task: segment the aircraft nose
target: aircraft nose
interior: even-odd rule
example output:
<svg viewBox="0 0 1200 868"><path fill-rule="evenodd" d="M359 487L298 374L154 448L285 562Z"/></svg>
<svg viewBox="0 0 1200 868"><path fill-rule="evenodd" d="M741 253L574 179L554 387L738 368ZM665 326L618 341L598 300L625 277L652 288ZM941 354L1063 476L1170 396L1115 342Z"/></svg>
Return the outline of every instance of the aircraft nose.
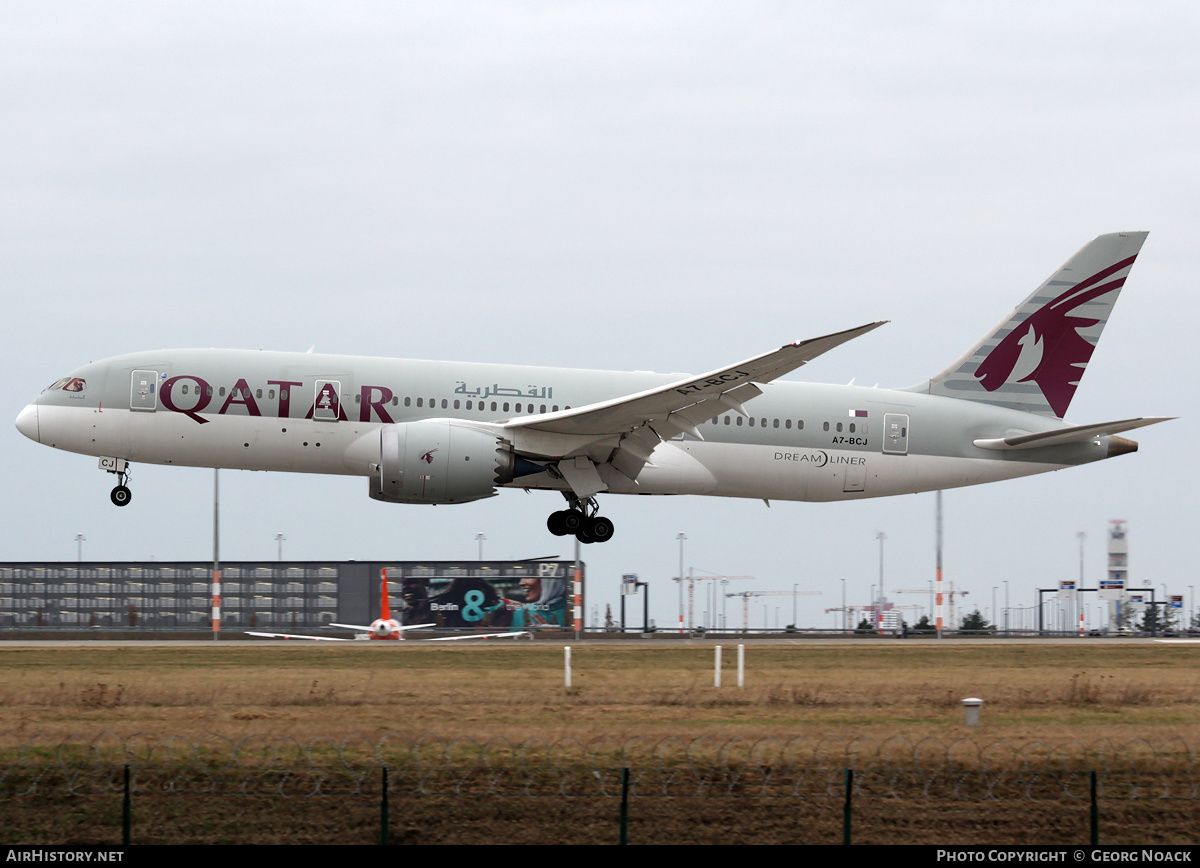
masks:
<svg viewBox="0 0 1200 868"><path fill-rule="evenodd" d="M38 417L38 409L36 404L30 404L23 409L18 416L16 422L16 426L19 431L27 437L37 442L40 442Z"/></svg>

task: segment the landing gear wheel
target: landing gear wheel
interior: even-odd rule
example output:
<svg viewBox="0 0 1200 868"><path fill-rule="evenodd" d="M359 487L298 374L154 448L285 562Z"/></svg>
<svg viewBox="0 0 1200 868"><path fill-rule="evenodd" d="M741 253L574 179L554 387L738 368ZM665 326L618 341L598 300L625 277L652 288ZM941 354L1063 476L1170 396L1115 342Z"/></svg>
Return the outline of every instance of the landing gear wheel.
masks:
<svg viewBox="0 0 1200 868"><path fill-rule="evenodd" d="M124 507L130 502L132 494L129 488L123 485L118 485L111 491L110 498L113 504L119 507Z"/></svg>
<svg viewBox="0 0 1200 868"><path fill-rule="evenodd" d="M547 520L547 528L554 536L566 536L573 532L567 528L567 517L570 511L562 510L551 514Z"/></svg>
<svg viewBox="0 0 1200 868"><path fill-rule="evenodd" d="M585 517L579 510L571 509L560 513L563 517L563 526L565 530L565 535L577 534L579 530L585 526Z"/></svg>
<svg viewBox="0 0 1200 868"><path fill-rule="evenodd" d="M614 532L614 524L608 519L601 516L594 516L586 521L587 532L592 542L602 543L610 540Z"/></svg>

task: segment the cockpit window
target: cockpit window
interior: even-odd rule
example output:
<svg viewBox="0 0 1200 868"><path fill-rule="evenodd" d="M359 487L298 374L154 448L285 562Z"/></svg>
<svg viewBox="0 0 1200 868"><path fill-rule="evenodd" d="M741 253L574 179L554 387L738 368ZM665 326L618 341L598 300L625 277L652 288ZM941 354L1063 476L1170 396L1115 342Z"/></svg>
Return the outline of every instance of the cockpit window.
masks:
<svg viewBox="0 0 1200 868"><path fill-rule="evenodd" d="M76 377L66 377L57 381L46 389L46 391L60 390L70 392L83 392L86 387L86 383L85 379Z"/></svg>

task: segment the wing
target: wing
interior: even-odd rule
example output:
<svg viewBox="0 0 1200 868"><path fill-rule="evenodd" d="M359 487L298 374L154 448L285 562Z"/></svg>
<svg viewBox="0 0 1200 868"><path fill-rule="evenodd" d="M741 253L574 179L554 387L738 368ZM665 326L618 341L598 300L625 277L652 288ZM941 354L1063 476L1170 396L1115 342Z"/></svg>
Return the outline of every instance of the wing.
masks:
<svg viewBox="0 0 1200 868"><path fill-rule="evenodd" d="M422 641L434 642L435 641L458 641L474 639L505 638L509 637L516 638L526 636L532 639L532 634L526 631L514 631L513 632L486 634L474 634L458 636L430 638Z"/></svg>
<svg viewBox="0 0 1200 868"><path fill-rule="evenodd" d="M267 638L298 639L316 641L357 641L355 640L342 638L318 636L256 632L246 631L244 635Z"/></svg>
<svg viewBox="0 0 1200 868"><path fill-rule="evenodd" d="M533 459L558 460L557 468L578 497L587 497L607 487L596 471L596 464L608 464L633 481L659 443L685 432L701 440L698 424L730 410L746 415L743 403L763 393L757 384L767 383L798 368L827 351L885 324L879 321L844 331L788 345L734 365L631 395L555 413L517 418L502 426L517 453Z"/></svg>

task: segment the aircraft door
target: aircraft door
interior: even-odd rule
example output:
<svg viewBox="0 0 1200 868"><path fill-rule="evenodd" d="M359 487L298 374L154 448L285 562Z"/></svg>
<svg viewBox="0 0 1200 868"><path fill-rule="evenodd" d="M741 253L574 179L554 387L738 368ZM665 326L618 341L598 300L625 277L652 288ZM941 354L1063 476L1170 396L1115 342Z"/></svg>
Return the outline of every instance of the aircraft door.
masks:
<svg viewBox="0 0 1200 868"><path fill-rule="evenodd" d="M341 412L340 403L340 381L332 380L316 380L315 385L315 393L312 419L316 420L337 421L344 417Z"/></svg>
<svg viewBox="0 0 1200 868"><path fill-rule="evenodd" d="M884 417L884 438L883 453L905 455L908 451L908 438L909 416L905 414L886 413Z"/></svg>
<svg viewBox="0 0 1200 868"><path fill-rule="evenodd" d="M157 390L159 379L158 371L138 370L133 370L131 380L130 410L155 412L157 406Z"/></svg>

